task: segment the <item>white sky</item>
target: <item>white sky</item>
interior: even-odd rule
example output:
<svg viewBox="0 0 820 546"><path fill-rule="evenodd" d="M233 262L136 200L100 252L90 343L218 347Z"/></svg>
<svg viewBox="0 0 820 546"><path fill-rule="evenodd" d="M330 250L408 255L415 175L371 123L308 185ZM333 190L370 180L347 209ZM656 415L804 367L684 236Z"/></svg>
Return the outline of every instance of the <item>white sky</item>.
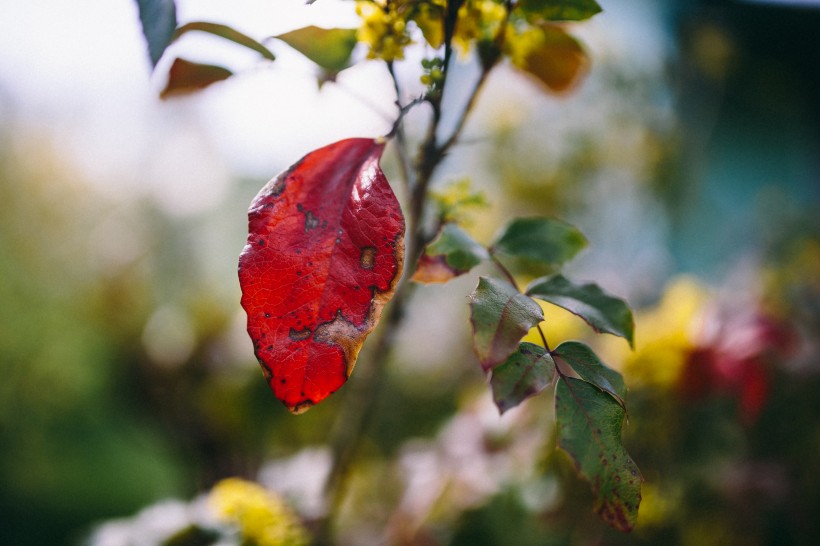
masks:
<svg viewBox="0 0 820 546"><path fill-rule="evenodd" d="M353 95L383 97L381 111L391 113L392 88L379 71L384 68L372 62L343 73L342 86L328 86L318 91L312 65L282 44L273 45L279 58L273 63L260 62L258 54L211 36L190 34L167 53L222 65L243 73L196 96L162 102L157 99L163 72L173 55L166 56L152 80L135 2L128 0L43 0L36 2L0 2L0 124L13 123L2 118L11 114L28 128L40 128L58 140L63 151L89 173L91 181L112 194L156 189L160 200L180 213L194 212L215 204L223 196L228 172L272 175L308 150L346 136L377 136L391 125L369 105ZM229 2L214 0L179 0L179 21L206 20L228 23L258 39L310 24L352 27L356 21L352 2L322 0L321 5L306 6L301 0L246 0ZM12 109L2 105L10 100Z"/></svg>
<svg viewBox="0 0 820 546"><path fill-rule="evenodd" d="M274 63L261 62L257 54L210 36L190 34L171 48L152 79L134 0L39 0L35 2L0 2L0 123L10 123L3 103L11 99L14 115L28 126L46 129L103 190L113 194L147 190L157 192L159 200L180 213L194 212L216 204L224 193L229 173L271 176L309 150L343 137L374 136L386 132L391 123L383 116L393 111L394 94L382 63L364 62L340 74L339 85L328 85L318 91L312 65L282 44L271 44L278 57ZM307 7L302 0L177 0L179 21L206 20L226 23L254 37L261 38L310 24L328 27L356 27L353 1L321 0ZM657 63L661 57L659 42L663 39L650 0L624 3L601 0L606 12L578 28L595 55L628 55L633 63ZM190 98L162 102L157 99L163 72L174 55L225 66L244 73Z"/></svg>

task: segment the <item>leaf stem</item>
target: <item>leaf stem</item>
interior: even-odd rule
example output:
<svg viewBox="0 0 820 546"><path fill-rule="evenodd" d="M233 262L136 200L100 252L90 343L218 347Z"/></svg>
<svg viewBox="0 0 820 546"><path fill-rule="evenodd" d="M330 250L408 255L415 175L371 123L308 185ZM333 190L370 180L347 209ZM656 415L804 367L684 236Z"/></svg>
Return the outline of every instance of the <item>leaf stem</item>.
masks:
<svg viewBox="0 0 820 546"><path fill-rule="evenodd" d="M518 292L522 292L521 291L513 275L503 264L492 251L490 248L490 253L491 259L493 263L502 273L506 278Z"/></svg>
<svg viewBox="0 0 820 546"><path fill-rule="evenodd" d="M541 338L544 345L545 350L552 356L552 351L541 326L540 324L537 324L536 327L539 333ZM564 375L562 374L559 369L559 374L563 376ZM556 363L556 368L558 368L557 364Z"/></svg>

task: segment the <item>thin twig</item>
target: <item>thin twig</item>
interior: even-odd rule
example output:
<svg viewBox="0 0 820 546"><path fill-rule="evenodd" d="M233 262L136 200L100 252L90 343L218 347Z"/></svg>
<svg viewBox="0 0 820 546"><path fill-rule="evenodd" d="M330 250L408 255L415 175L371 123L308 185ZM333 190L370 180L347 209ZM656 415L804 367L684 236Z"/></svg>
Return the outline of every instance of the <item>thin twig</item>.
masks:
<svg viewBox="0 0 820 546"><path fill-rule="evenodd" d="M457 121L456 125L449 138L440 145L440 151L442 155L446 153L459 138L467 119L475 104L480 90L485 82L490 70L482 68L479 78L474 86L470 95L466 103L461 115Z"/></svg>
<svg viewBox="0 0 820 546"><path fill-rule="evenodd" d="M393 82L396 95L396 102L399 112L395 123L389 134L395 134L396 148L399 161L399 165L405 191L409 196L415 183L411 170L411 161L407 152L407 144L403 124L403 116L409 111L409 107L416 105L416 99L408 105L403 107L401 103L402 98L401 87L395 72L393 61L386 63L390 75Z"/></svg>

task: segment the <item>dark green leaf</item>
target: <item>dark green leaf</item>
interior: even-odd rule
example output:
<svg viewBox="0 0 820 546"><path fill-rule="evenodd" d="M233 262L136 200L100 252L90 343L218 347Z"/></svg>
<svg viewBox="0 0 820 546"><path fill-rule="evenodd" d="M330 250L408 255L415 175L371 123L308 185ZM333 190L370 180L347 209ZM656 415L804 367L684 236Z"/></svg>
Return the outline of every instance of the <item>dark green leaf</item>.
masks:
<svg viewBox="0 0 820 546"><path fill-rule="evenodd" d="M587 19L602 11L600 5L594 0L519 0L517 7L526 16L531 20L562 21L578 21Z"/></svg>
<svg viewBox="0 0 820 546"><path fill-rule="evenodd" d="M552 353L554 358L569 365L581 378L612 395L621 406L625 406L624 399L626 395L626 388L622 377L620 373L606 366L588 346L579 342L570 341L560 344Z"/></svg>
<svg viewBox="0 0 820 546"><path fill-rule="evenodd" d="M164 99L171 96L185 94L202 89L212 84L226 79L232 75L231 71L219 66L196 63L177 58L171 67L169 73L168 82L159 96Z"/></svg>
<svg viewBox="0 0 820 546"><path fill-rule="evenodd" d="M518 259L527 271L542 271L560 265L574 257L588 243L583 234L573 226L557 219L542 217L515 218L503 229L490 249L491 254Z"/></svg>
<svg viewBox="0 0 820 546"><path fill-rule="evenodd" d="M283 41L325 70L332 72L337 72L349 66L351 54L356 43L356 29L326 29L313 26L309 26L279 35L274 37Z"/></svg>
<svg viewBox="0 0 820 546"><path fill-rule="evenodd" d="M546 23L537 27L541 33L540 40L530 49L517 54L512 57L513 64L533 77L544 86L546 91L557 93L562 93L571 90L581 79L589 67L589 59L584 49L576 39L567 33L559 25Z"/></svg>
<svg viewBox="0 0 820 546"><path fill-rule="evenodd" d="M605 522L623 532L629 531L635 526L641 497L640 487L643 479L638 468L622 445L621 434L626 412L612 397L585 381L563 376L558 382L555 400L559 446L571 456L579 473L590 482L595 501L594 506L596 511Z"/></svg>
<svg viewBox="0 0 820 546"><path fill-rule="evenodd" d="M174 39L177 39L187 32L194 31L199 31L212 34L228 40L260 53L263 57L272 61L275 60L274 54L262 44L256 40L226 25L222 24L207 22L190 22L177 29Z"/></svg>
<svg viewBox="0 0 820 546"><path fill-rule="evenodd" d="M465 232L454 223L447 223L442 228L438 235L427 247L425 253L420 260L415 273L412 277L414 281L425 283L442 283L467 272L484 260L490 258L486 249L476 242Z"/></svg>
<svg viewBox="0 0 820 546"><path fill-rule="evenodd" d="M519 292L516 288L505 281L484 277L480 277L478 286L471 295L471 321L473 328L473 342L475 351L484 370L489 370L505 361L517 348L520 340L534 326L543 320L543 311L535 301Z"/></svg>
<svg viewBox="0 0 820 546"><path fill-rule="evenodd" d="M555 373L555 364L551 356L540 346L525 342L520 344L517 350L505 362L493 369L491 383L494 401L501 414L518 405L527 398L540 392L553 380Z"/></svg>
<svg viewBox="0 0 820 546"><path fill-rule="evenodd" d="M629 342L630 346L634 346L634 322L631 310L623 300L610 295L602 291L600 287L593 283L578 285L573 283L559 274L551 277L538 279L532 282L528 288L526 293L531 296L551 303L561 307L577 315L587 322L597 332L604 332L625 338Z"/></svg>
<svg viewBox="0 0 820 546"><path fill-rule="evenodd" d="M148 47L149 56L153 67L155 67L168 45L173 41L174 33L177 24L176 17L176 8L174 0L137 0L140 19Z"/></svg>

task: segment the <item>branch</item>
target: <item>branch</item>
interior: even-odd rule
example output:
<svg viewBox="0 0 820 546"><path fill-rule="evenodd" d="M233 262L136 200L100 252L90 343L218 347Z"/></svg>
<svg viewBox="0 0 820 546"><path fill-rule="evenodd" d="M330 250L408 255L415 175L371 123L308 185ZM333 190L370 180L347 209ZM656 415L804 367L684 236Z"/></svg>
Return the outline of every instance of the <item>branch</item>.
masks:
<svg viewBox="0 0 820 546"><path fill-rule="evenodd" d="M394 345L395 336L404 318L415 287L409 280L420 256L431 237L425 230L423 216L428 200L428 188L434 174L448 151L458 140L468 116L492 66L484 66L452 133L442 144L438 142L437 135L441 119L441 104L453 55L452 42L460 1L448 2L448 11L445 17L444 69L438 93L414 101L402 107L400 103L401 90L391 62L387 65L396 91L400 114L390 134L395 137L400 156L400 163L406 186L410 191L410 201L406 217L408 230L405 270L391 303L387 306L373 351L367 353L367 361L359 364L355 381L351 381L340 415L337 419L331 444L333 456L332 466L325 487L325 496L327 500L327 516L319 523L316 544L331 544L333 517L337 513L346 493L351 465L372 416L378 393L386 372L386 365ZM406 156L406 140L402 125L402 116L411 108L422 101L428 102L432 109L432 116L414 166Z"/></svg>

